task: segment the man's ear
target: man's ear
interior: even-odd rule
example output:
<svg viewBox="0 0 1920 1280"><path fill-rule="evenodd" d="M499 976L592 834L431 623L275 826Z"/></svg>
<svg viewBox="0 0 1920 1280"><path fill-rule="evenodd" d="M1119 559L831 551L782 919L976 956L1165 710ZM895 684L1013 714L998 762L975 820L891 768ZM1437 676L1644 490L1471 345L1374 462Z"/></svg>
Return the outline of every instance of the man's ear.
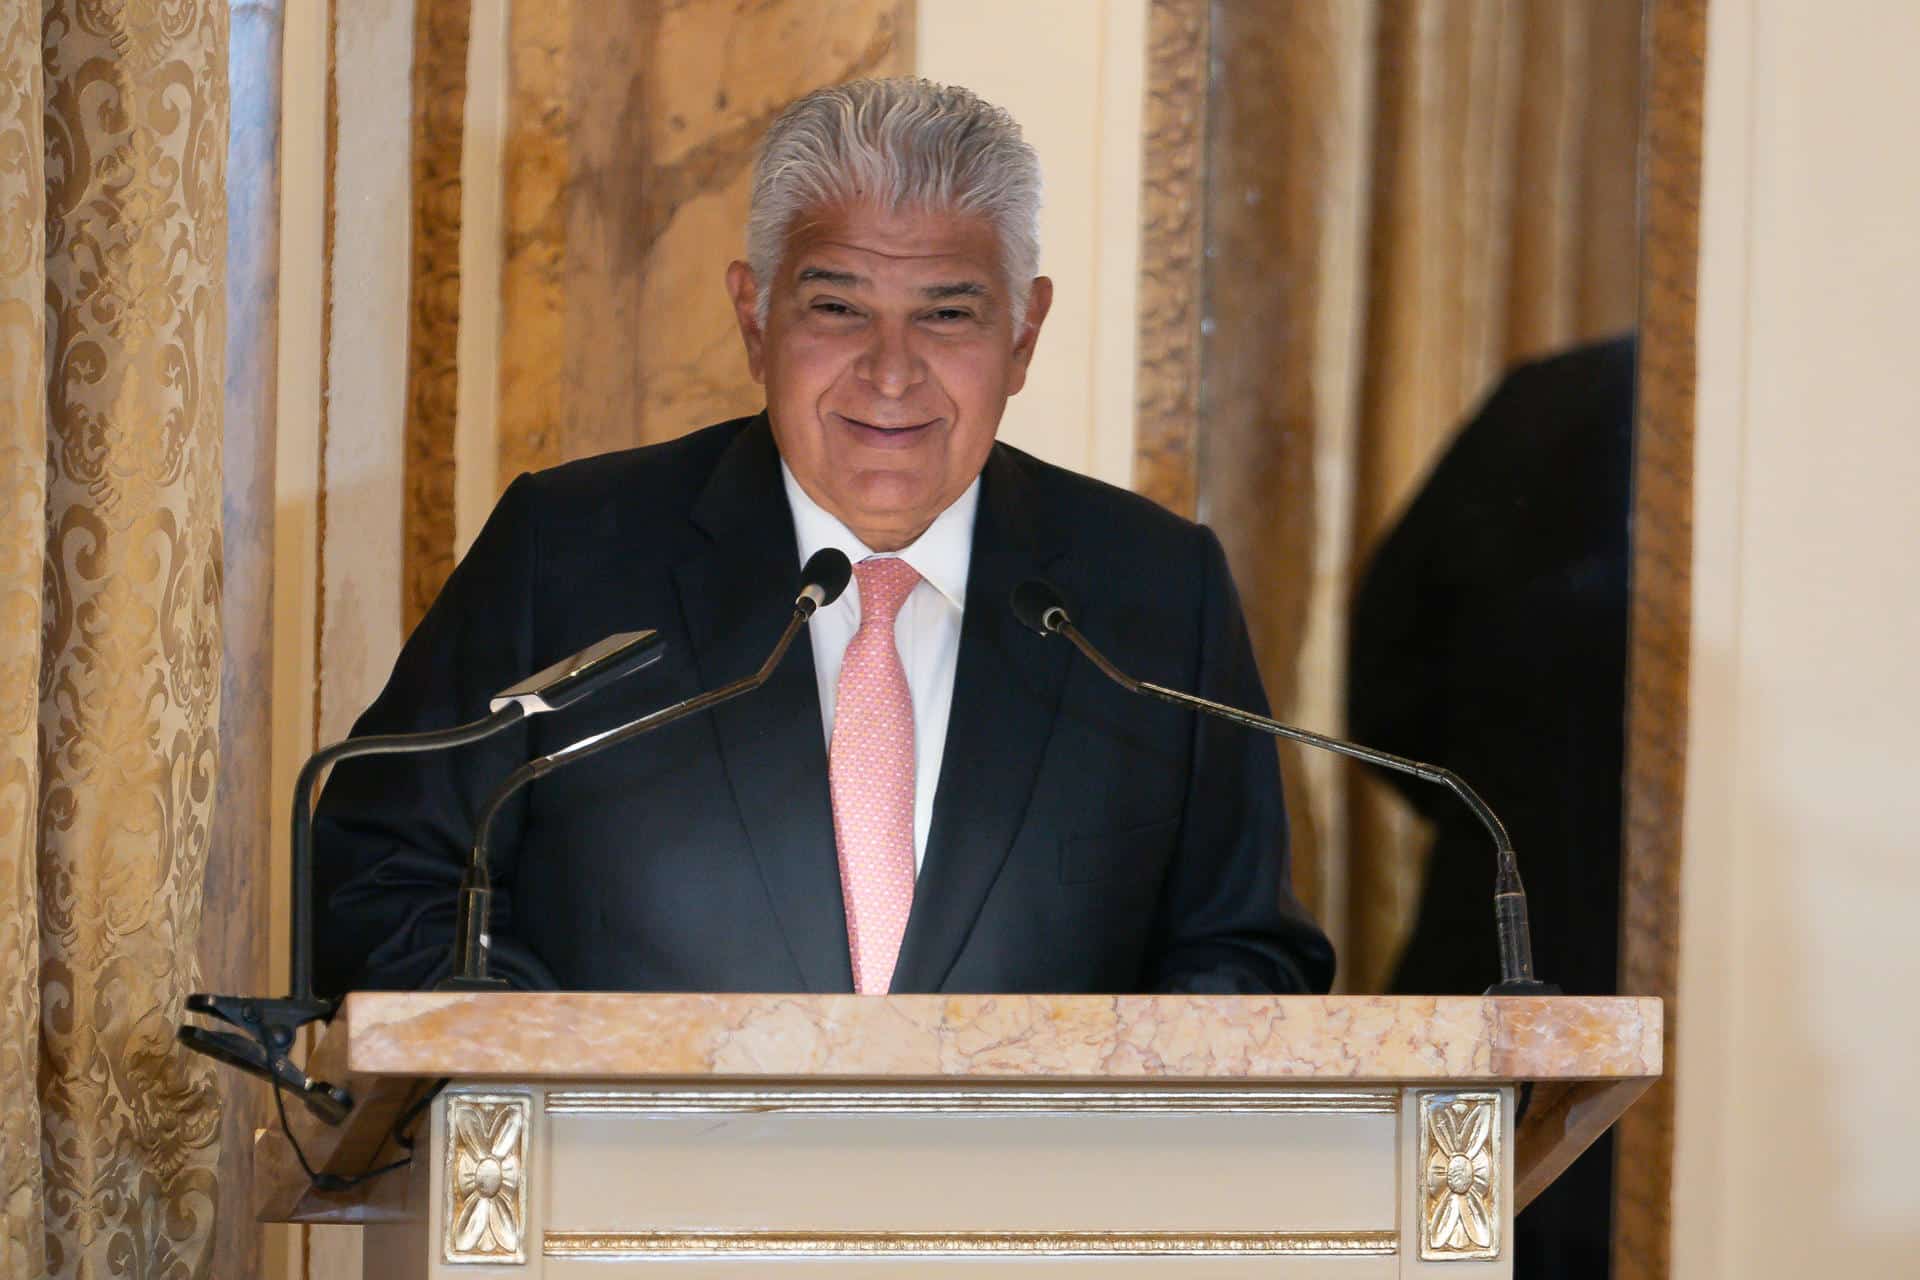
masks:
<svg viewBox="0 0 1920 1280"><path fill-rule="evenodd" d="M1007 393L1010 397L1023 388L1041 327L1049 311L1053 297L1053 285L1049 277L1041 276L1033 279L1021 331L1016 335L1009 369Z"/></svg>
<svg viewBox="0 0 1920 1280"><path fill-rule="evenodd" d="M736 321L745 346L750 375L758 383L764 384L764 364L765 340L764 329L758 313L758 284L751 268L746 262L737 260L729 264L726 274L726 286L734 307Z"/></svg>

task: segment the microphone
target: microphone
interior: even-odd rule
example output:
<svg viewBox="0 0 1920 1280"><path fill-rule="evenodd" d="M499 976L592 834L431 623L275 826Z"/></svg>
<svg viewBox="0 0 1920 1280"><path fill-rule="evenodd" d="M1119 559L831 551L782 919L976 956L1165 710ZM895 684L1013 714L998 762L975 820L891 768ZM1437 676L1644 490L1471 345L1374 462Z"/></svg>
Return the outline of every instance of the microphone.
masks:
<svg viewBox="0 0 1920 1280"><path fill-rule="evenodd" d="M1448 787L1466 804L1493 837L1496 852L1495 909L1501 964L1500 981L1488 989L1487 995L1557 995L1558 988L1535 979L1526 897L1509 835L1498 817L1473 789L1450 770L1298 728L1213 701L1131 677L1117 668L1078 631L1061 593L1045 580L1029 579L1012 592L1011 609L1021 623L1042 636L1063 635L1106 676L1130 692L1192 709L1236 724Z"/></svg>
<svg viewBox="0 0 1920 1280"><path fill-rule="evenodd" d="M654 629L614 634L510 687L491 699L487 717L447 729L352 738L320 749L306 761L297 777L292 808L291 857L290 992L283 999L192 993L185 1001L186 1009L242 1028L244 1035L187 1024L178 1029L177 1038L189 1048L293 1091L317 1115L333 1125L342 1122L352 1107L352 1097L342 1088L314 1080L290 1060L298 1027L331 1018L337 1002L315 997L312 975L312 792L322 773L337 761L360 756L427 752L468 744L493 736L525 718L573 705L612 683L659 660L664 642Z"/></svg>
<svg viewBox="0 0 1920 1280"><path fill-rule="evenodd" d="M733 699L764 685L776 670L798 632L816 612L838 598L852 577L852 565L844 553L834 548L822 548L805 563L790 618L765 662L752 674L611 729L590 736L523 764L498 785L483 806L476 827L476 838L460 886L450 976L439 985L442 990L503 990L505 983L488 975L490 888L491 829L505 803L523 786L561 767L586 758Z"/></svg>
<svg viewBox="0 0 1920 1280"><path fill-rule="evenodd" d="M821 548L808 559L802 570L801 581L802 585L795 602L796 611L804 608L806 618L810 618L817 610L833 603L844 592L852 578L852 565L848 557L837 548Z"/></svg>
<svg viewBox="0 0 1920 1280"><path fill-rule="evenodd" d="M664 647L655 630L615 633L580 652L556 662L494 696L489 703L490 712L501 712L509 703L519 703L527 716L562 710L581 701L622 678L659 660Z"/></svg>

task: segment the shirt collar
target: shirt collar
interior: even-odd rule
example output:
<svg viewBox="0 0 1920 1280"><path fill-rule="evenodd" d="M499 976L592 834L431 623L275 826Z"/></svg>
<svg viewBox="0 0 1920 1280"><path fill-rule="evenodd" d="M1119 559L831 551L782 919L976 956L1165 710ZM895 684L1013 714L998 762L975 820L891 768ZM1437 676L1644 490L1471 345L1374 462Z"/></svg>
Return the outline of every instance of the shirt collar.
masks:
<svg viewBox="0 0 1920 1280"><path fill-rule="evenodd" d="M981 483L977 476L961 496L940 513L926 531L911 544L894 554L908 562L917 573L959 609L964 609L965 590ZM812 500L801 487L783 457L780 463L782 478L792 514L801 563L824 547L838 547L855 563L879 554L870 549L843 523Z"/></svg>

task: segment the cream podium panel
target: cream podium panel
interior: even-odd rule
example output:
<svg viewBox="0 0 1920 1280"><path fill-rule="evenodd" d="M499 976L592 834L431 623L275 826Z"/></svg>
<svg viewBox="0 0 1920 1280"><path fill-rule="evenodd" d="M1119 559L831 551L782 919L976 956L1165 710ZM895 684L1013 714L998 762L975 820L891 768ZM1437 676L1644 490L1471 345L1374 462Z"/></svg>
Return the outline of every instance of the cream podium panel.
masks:
<svg viewBox="0 0 1920 1280"><path fill-rule="evenodd" d="M948 1275L989 1268L1050 1276L1319 1277L1508 1276L1514 1210L1560 1169L1660 1070L1658 1001L1277 998L481 996L355 996L322 1051L350 1042L315 1069L343 1069L362 1104L344 1131L304 1130L338 1170L369 1165L382 1130L423 1080L448 1077L414 1168L376 1195L331 1197L289 1184L282 1134L263 1138L264 1217L367 1223L367 1277L569 1278ZM1516 1085L1533 1082L1534 1155L1516 1172Z"/></svg>

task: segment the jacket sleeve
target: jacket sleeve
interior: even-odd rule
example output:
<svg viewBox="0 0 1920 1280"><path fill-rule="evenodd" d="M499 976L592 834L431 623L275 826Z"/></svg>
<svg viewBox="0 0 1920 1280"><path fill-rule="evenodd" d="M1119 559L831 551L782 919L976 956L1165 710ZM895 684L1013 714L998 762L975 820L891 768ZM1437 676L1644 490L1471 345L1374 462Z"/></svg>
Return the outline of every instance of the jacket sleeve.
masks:
<svg viewBox="0 0 1920 1280"><path fill-rule="evenodd" d="M1150 990L1214 995L1327 991L1335 966L1331 944L1292 892L1288 846L1288 825L1273 738L1212 717L1194 714L1188 784L1178 848L1167 875L1157 913ZM1201 697L1264 714L1268 711L1242 611L1220 543L1210 530L1200 528L1196 573L1201 588L1197 692Z"/></svg>
<svg viewBox="0 0 1920 1280"><path fill-rule="evenodd" d="M357 989L413 989L431 985L448 972L458 883L472 842L474 817L494 786L528 757L530 737L523 723L486 740L450 751L354 759L336 766L317 807L315 837L316 986L330 996ZM474 544L405 645L383 692L354 726L353 736L444 728L485 716L489 698L533 669L534 576L539 554L534 480L523 475L509 487ZM496 834L491 927L491 971L519 989L546 989L556 985L543 962L514 935L514 855L524 814L524 793L503 809Z"/></svg>

